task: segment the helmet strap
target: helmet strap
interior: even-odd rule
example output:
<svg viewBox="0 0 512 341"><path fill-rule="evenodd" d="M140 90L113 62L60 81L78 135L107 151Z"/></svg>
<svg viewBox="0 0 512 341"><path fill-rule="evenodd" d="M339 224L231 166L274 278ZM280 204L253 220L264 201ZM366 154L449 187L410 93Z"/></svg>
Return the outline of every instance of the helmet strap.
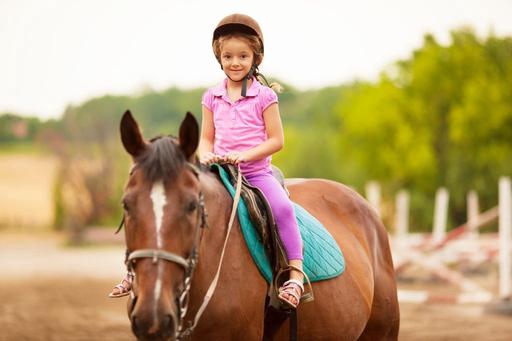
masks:
<svg viewBox="0 0 512 341"><path fill-rule="evenodd" d="M241 95L242 97L246 97L247 87L247 81L253 77L254 72L256 68L256 64L253 64L250 70L247 75L243 78L242 84Z"/></svg>

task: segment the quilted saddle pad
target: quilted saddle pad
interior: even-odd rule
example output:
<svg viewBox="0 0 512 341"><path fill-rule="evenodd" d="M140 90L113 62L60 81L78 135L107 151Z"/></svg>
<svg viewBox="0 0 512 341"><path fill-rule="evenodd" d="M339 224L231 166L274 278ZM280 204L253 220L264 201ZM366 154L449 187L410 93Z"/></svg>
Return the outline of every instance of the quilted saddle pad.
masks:
<svg viewBox="0 0 512 341"><path fill-rule="evenodd" d="M321 223L314 217L298 204L293 203L304 247L304 260L303 267L305 272L312 282L333 278L343 273L345 269L345 261L342 252L334 239ZM237 214L244 237L253 259L265 279L270 283L272 279L272 273L271 266L259 237L249 217L249 213L247 207L241 197L238 207ZM217 165L214 165L218 171L221 179L231 196L234 197L235 189L230 183L227 172L221 167Z"/></svg>

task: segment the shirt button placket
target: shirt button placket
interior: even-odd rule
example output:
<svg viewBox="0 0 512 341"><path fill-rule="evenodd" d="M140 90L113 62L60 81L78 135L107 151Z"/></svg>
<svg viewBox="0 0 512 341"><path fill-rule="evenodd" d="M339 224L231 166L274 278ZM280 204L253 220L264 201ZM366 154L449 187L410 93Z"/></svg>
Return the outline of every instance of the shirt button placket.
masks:
<svg viewBox="0 0 512 341"><path fill-rule="evenodd" d="M231 112L231 121L232 127L234 127L236 123L236 119L237 111L235 107L233 106L232 105Z"/></svg>

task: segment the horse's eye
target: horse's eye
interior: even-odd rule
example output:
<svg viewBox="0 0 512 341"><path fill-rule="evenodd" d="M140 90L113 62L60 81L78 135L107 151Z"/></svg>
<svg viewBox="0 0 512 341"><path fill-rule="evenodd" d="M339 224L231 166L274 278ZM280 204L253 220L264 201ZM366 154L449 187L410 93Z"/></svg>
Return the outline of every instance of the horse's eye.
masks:
<svg viewBox="0 0 512 341"><path fill-rule="evenodd" d="M189 213L195 211L197 207L197 203L196 201L192 201L188 204L187 209L187 210Z"/></svg>

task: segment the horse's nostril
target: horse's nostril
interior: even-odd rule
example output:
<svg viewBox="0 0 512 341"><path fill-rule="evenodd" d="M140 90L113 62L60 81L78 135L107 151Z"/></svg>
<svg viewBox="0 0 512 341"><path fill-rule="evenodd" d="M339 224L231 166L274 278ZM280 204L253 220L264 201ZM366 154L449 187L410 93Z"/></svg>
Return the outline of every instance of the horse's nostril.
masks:
<svg viewBox="0 0 512 341"><path fill-rule="evenodd" d="M168 336L173 336L175 333L177 326L176 327L176 322L172 315L168 314L167 316L166 314L162 320L162 330L165 331Z"/></svg>

